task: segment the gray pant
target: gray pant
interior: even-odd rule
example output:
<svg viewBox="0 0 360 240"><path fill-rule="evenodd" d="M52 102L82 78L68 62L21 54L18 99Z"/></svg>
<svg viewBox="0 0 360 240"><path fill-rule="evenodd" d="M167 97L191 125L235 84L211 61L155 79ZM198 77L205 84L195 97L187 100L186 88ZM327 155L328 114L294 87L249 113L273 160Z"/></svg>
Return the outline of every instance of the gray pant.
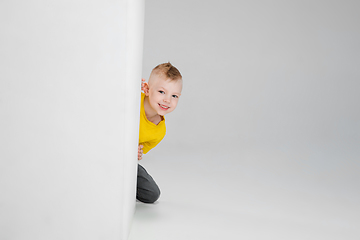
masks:
<svg viewBox="0 0 360 240"><path fill-rule="evenodd" d="M142 167L139 163L138 165L137 186L137 191L136 198L140 201L146 203L153 203L159 198L160 194L160 190L156 183L153 179L147 172L144 167Z"/></svg>

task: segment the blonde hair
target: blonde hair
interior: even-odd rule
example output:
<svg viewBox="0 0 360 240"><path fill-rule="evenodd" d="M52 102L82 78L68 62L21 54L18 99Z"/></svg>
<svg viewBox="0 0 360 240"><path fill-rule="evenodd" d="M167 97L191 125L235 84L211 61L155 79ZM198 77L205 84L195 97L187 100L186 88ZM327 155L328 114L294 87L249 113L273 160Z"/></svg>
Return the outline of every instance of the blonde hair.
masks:
<svg viewBox="0 0 360 240"><path fill-rule="evenodd" d="M152 70L151 75L155 74L164 76L165 77L168 79L173 80L181 80L182 78L182 76L178 69L169 62L167 63L159 64Z"/></svg>

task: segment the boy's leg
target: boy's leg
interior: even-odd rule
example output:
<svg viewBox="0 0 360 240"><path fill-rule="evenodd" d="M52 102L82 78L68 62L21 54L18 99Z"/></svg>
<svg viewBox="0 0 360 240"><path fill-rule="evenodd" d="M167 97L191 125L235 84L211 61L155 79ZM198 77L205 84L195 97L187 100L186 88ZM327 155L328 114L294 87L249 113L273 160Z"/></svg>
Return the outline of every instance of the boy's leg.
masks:
<svg viewBox="0 0 360 240"><path fill-rule="evenodd" d="M156 183L153 179L147 172L139 163L138 165L137 186L137 194L136 198L140 201L146 203L153 203L159 198L160 194L160 190Z"/></svg>

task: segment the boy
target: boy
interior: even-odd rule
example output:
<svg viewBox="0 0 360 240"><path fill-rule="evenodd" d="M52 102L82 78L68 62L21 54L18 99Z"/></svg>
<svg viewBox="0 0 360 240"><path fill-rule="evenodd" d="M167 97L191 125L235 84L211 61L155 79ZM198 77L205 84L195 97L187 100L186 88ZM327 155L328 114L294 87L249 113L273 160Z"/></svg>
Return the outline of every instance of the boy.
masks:
<svg viewBox="0 0 360 240"><path fill-rule="evenodd" d="M143 78L141 90L145 93L141 93L140 127L139 132L139 137L138 160L142 160L142 153L146 154L149 150L153 148L164 138L166 130L164 114L165 115L175 110L182 90L182 77L177 68L170 63L165 63L157 66L153 69L147 84ZM137 189L137 194L136 198L140 201L146 203L153 203L160 197L160 190L155 182L152 178L140 164L138 164Z"/></svg>

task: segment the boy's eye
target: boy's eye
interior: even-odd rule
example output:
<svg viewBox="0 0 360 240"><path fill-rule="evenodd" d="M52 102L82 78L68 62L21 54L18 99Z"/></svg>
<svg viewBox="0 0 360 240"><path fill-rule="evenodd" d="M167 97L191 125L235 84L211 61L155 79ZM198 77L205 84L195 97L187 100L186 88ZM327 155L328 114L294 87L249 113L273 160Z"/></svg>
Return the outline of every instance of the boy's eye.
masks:
<svg viewBox="0 0 360 240"><path fill-rule="evenodd" d="M176 95L172 95L172 97L177 98L179 97Z"/></svg>
<svg viewBox="0 0 360 240"><path fill-rule="evenodd" d="M160 89L159 93L163 94L164 92L165 91L161 91Z"/></svg>

